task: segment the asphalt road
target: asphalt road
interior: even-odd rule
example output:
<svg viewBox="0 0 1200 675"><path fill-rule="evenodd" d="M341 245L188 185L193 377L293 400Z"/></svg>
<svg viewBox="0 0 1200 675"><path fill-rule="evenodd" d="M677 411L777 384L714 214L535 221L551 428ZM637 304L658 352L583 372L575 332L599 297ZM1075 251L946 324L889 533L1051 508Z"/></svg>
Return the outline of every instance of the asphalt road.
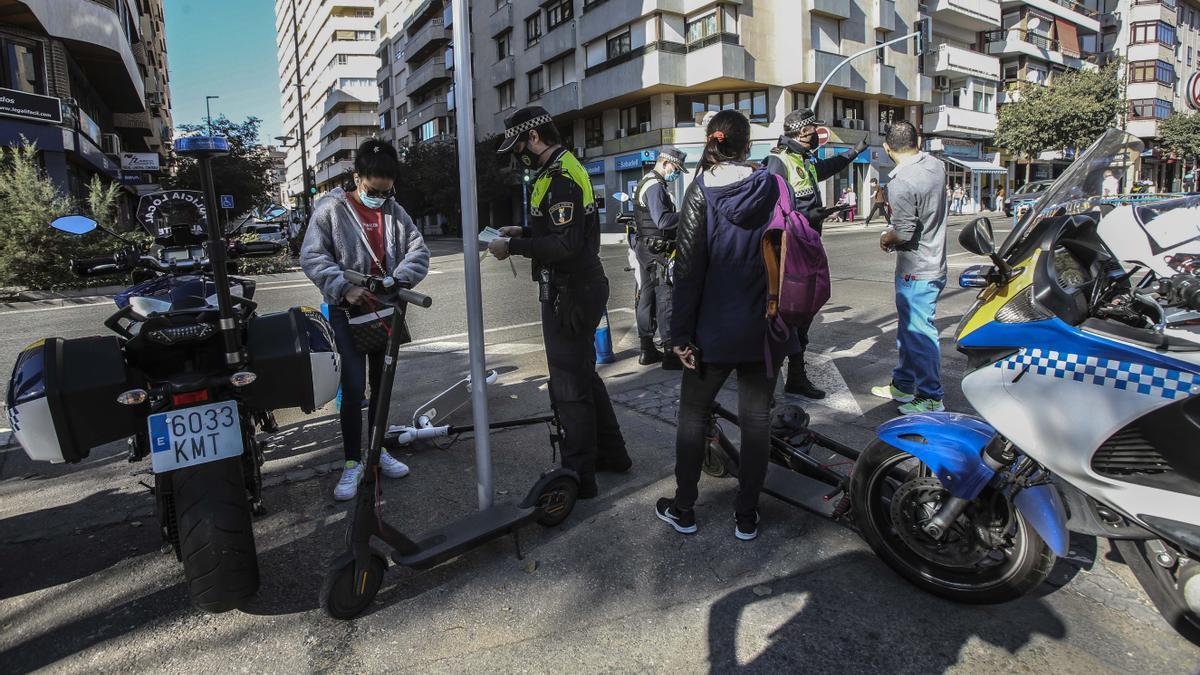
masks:
<svg viewBox="0 0 1200 675"><path fill-rule="evenodd" d="M348 624L324 618L315 596L328 562L342 545L347 508L330 500L341 443L332 406L307 417L286 410L267 450L267 515L255 522L263 588L245 611L208 616L189 607L177 561L163 552L139 465L126 464L119 444L98 449L82 464L64 467L30 463L18 447L0 450L0 662L3 670L217 672L334 672L867 671L1197 672L1200 652L1164 626L1113 552L1079 540L1045 586L1018 603L968 608L925 595L894 576L850 529L764 497L762 536L750 545L734 541L729 506L735 484L706 477L697 511L701 533L688 539L668 531L652 514L654 499L671 493L674 431L668 404L677 375L636 366L630 306L634 289L621 246L603 252L611 283L610 318L619 361L603 368L636 468L629 475L601 477L602 498L581 504L566 525L553 530L529 529L522 533L523 560L515 559L511 540L500 540L427 572L391 569L377 602L364 616ZM819 429L857 446L869 441L872 428L895 414L892 406L865 393L871 385L886 381L895 356L890 257L877 250L875 225L836 227L824 236L833 268L834 296L813 332L812 370L832 395L807 407ZM545 373L535 294L527 266L486 259L483 272L489 366L504 371L489 397L493 420L546 412ZM462 259L452 242L439 242L425 292L436 298L433 310L409 312L415 342L403 352L390 418L397 422L467 372ZM468 437L444 449L421 447L402 454L413 475L384 485L385 517L409 534L423 532L475 509L473 442ZM93 299L0 306L0 365L7 365L24 344L44 335L96 335L111 305ZM499 498L520 499L540 470L554 464L543 427L531 427L492 435ZM261 281L258 297L264 312L320 301L303 277L286 275ZM966 364L943 339L947 406L969 411L956 382ZM951 287L942 300L936 325L948 336L972 295ZM974 262L953 243L951 273Z"/></svg>

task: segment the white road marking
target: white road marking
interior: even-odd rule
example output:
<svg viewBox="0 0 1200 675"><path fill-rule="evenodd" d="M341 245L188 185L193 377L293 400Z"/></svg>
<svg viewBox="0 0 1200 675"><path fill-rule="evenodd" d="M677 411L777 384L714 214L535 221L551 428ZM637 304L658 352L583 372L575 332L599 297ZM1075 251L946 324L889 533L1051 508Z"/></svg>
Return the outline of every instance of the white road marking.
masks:
<svg viewBox="0 0 1200 675"><path fill-rule="evenodd" d="M13 310L0 312L0 316L42 312L66 310L93 307L113 304L111 299L98 302L82 303L49 307L40 307L27 309Z"/></svg>
<svg viewBox="0 0 1200 675"><path fill-rule="evenodd" d="M465 332L439 336L414 341L404 347L409 348L420 345L441 342L447 342L454 341L470 336ZM541 321L535 321L523 323L496 327L485 329L484 333L488 334L505 331L541 326ZM627 313L633 313L634 309L622 307L608 310L608 314Z"/></svg>
<svg viewBox="0 0 1200 675"><path fill-rule="evenodd" d="M784 377L780 377L780 394L786 400L802 404L806 408L818 406L858 418L862 416L863 412L833 359L823 354L809 352L806 356L806 369L808 377L819 388L826 392L825 399L813 400L798 396L782 393Z"/></svg>
<svg viewBox="0 0 1200 675"><path fill-rule="evenodd" d="M401 347L402 351L426 353L465 353L469 351L469 342L452 342L440 341L438 342L425 342L421 344L411 344ZM515 343L496 343L485 345L485 351L490 355L520 355L543 351L544 346L540 343L513 342Z"/></svg>

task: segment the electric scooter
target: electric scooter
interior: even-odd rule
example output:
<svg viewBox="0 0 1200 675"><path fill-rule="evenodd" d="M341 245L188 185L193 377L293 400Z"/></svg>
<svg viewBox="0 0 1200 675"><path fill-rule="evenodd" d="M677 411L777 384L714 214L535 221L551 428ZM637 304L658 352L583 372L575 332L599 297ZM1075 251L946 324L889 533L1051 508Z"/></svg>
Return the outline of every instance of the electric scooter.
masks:
<svg viewBox="0 0 1200 675"><path fill-rule="evenodd" d="M444 438L474 431L474 426L433 425L458 406L444 403L451 399L462 404L470 380L464 380L417 411L413 426L389 427L387 418L407 305L429 308L433 299L408 289L396 287L394 279L363 275L349 271L343 273L349 282L377 294L389 293L397 299L392 315L377 410L383 411L372 424L371 440L365 460L365 475L357 494L347 536L348 550L335 559L320 588L320 601L327 614L336 619L351 619L363 612L376 596L389 560L370 545L375 537L392 549L391 559L395 564L416 569L431 568L491 540L511 533L520 558L519 528L533 522L551 528L565 521L575 505L579 484L577 474L562 467L542 474L520 503L500 502L412 539L387 523L381 512L377 485L380 454L384 447L402 447L424 439ZM561 432L556 414L494 423L487 427L492 430L545 423L552 426L551 442L556 451ZM493 489L489 475L480 479L483 491L490 493Z"/></svg>

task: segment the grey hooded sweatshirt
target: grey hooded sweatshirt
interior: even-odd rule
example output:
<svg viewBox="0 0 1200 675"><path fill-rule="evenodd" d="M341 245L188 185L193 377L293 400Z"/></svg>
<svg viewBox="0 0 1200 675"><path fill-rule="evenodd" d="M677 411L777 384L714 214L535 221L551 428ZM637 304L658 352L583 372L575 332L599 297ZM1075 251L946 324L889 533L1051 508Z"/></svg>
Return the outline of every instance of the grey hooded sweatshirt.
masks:
<svg viewBox="0 0 1200 675"><path fill-rule="evenodd" d="M305 274L321 291L327 304L343 305L345 294L353 288L341 272L346 269L369 275L375 267L370 252L361 234L362 226L353 206L347 201L353 197L340 188L335 188L317 202L301 248L301 266ZM392 198L383 205L386 260L380 261L398 282L415 286L427 276L429 265L429 251L421 234L406 211Z"/></svg>

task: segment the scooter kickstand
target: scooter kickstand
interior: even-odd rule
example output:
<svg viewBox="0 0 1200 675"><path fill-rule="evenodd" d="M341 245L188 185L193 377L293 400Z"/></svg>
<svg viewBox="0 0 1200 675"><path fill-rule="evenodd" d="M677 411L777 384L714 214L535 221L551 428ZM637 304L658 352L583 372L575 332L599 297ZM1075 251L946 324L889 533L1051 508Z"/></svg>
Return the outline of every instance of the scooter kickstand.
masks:
<svg viewBox="0 0 1200 675"><path fill-rule="evenodd" d="M523 553L521 547L519 533L519 529L514 527L511 531L516 557L519 560L523 561L524 559Z"/></svg>

